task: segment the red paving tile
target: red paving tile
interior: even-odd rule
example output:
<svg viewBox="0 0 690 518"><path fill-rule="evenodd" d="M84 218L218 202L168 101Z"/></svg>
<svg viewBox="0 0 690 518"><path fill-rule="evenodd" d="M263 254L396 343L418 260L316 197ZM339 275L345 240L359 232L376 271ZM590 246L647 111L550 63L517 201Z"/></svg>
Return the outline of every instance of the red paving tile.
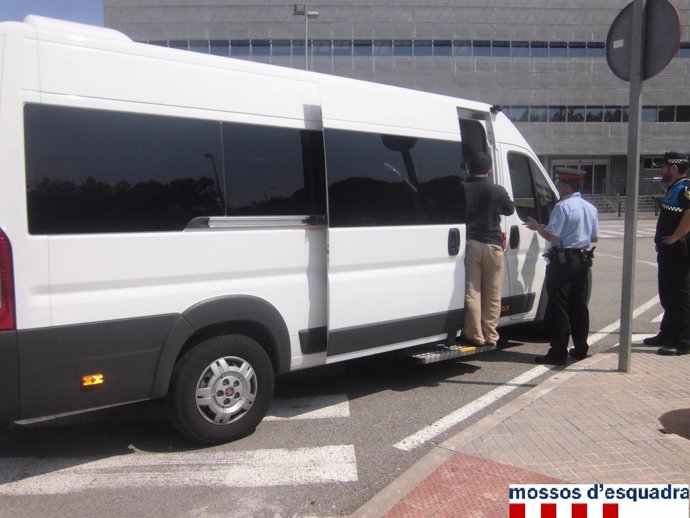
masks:
<svg viewBox="0 0 690 518"><path fill-rule="evenodd" d="M452 457L438 468L391 509L385 516L389 518L498 518L509 516L508 495L508 484L564 483L564 481L505 464L486 460L456 452Z"/></svg>

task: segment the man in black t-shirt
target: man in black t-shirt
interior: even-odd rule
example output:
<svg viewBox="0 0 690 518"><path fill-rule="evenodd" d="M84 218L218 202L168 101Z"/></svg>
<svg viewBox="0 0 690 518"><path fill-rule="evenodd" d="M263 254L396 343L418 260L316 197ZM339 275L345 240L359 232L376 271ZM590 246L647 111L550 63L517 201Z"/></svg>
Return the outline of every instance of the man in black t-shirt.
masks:
<svg viewBox="0 0 690 518"><path fill-rule="evenodd" d="M503 187L495 184L491 181L492 163L490 156L485 153L477 153L470 162L470 175L465 184L466 210L466 246L464 263L465 267L465 320L461 340L471 345L495 345L498 341L497 323L500 315L504 260L502 231L500 224L500 216L514 213L514 204Z"/></svg>
<svg viewBox="0 0 690 518"><path fill-rule="evenodd" d="M690 180L685 176L688 166L688 156L681 153L667 152L661 161L653 165L662 167L662 179L668 186L661 208L656 227L655 242L657 253L659 298L664 311L659 333L655 336L644 339L646 345L662 346L657 352L662 355L682 355L690 353Z"/></svg>

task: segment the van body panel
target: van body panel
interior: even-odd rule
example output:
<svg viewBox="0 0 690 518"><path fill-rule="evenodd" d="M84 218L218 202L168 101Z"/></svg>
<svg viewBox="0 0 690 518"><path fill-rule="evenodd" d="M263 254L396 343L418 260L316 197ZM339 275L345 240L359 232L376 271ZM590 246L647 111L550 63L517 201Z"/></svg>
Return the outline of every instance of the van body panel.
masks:
<svg viewBox="0 0 690 518"><path fill-rule="evenodd" d="M19 368L17 344L17 333L13 331L0 332L0 423L7 423L19 419Z"/></svg>
<svg viewBox="0 0 690 518"><path fill-rule="evenodd" d="M161 346L175 321L177 315L162 315L105 322L97 322L19 331L17 339L19 354L20 402L20 419L64 412L98 407L126 401L133 401L150 398L154 373ZM104 374L104 385L82 388L82 377L97 373Z"/></svg>

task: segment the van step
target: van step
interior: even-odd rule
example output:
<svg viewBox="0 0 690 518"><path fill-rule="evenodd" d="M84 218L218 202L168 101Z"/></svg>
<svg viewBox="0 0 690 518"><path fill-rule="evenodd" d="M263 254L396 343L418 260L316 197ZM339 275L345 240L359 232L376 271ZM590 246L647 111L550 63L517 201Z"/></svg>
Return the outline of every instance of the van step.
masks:
<svg viewBox="0 0 690 518"><path fill-rule="evenodd" d="M457 345L447 346L443 344L436 344L434 345L414 347L401 351L401 354L411 359L420 364L428 364L476 354L496 349L497 345L483 346L478 346Z"/></svg>

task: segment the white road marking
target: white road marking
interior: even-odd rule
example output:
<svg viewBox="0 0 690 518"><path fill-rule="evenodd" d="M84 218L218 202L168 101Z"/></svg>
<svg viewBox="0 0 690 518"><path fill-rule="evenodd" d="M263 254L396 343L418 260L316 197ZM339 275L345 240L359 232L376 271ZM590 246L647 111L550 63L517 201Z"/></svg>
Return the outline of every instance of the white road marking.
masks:
<svg viewBox="0 0 690 518"><path fill-rule="evenodd" d="M105 489L114 490L137 487L257 487L357 481L358 477L354 445L333 445L321 447L286 449L269 449L234 452L216 451L180 453L136 453L96 460L82 459L62 459L10 458L0 459L0 495L32 495L65 494L86 490Z"/></svg>
<svg viewBox="0 0 690 518"><path fill-rule="evenodd" d="M310 397L279 399L273 399L267 415L264 419L266 421L276 420L305 419L346 418L350 416L348 396L345 394L336 394Z"/></svg>
<svg viewBox="0 0 690 518"><path fill-rule="evenodd" d="M411 451L420 446L492 404L517 389L525 385L537 377L549 371L548 367L540 365L516 377L486 394L415 433L394 444L395 448L406 451ZM591 346L602 339L620 328L620 319L590 335L588 341ZM660 302L657 295L637 308L633 312L633 319Z"/></svg>

